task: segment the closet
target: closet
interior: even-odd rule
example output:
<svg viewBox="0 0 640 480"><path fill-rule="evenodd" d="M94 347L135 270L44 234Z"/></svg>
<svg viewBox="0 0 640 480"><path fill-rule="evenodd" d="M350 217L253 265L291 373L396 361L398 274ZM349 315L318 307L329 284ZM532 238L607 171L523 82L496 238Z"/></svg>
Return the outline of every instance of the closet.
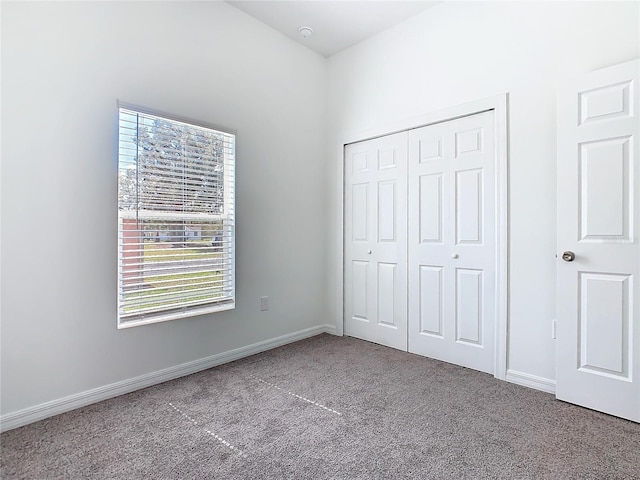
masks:
<svg viewBox="0 0 640 480"><path fill-rule="evenodd" d="M351 336L490 373L494 372L496 299L496 155L494 110L476 114L351 144L345 146L344 245L344 289L345 333Z"/></svg>

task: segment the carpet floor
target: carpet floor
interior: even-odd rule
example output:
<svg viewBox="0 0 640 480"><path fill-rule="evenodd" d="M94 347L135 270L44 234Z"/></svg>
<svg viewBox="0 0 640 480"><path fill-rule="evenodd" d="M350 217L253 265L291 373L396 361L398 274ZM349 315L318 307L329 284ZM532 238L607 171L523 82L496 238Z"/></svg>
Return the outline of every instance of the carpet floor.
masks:
<svg viewBox="0 0 640 480"><path fill-rule="evenodd" d="M555 400L552 395L497 380L486 374L355 339L330 336L325 334L139 391L102 402L3 433L0 437L2 479L570 479L640 479L640 425Z"/></svg>

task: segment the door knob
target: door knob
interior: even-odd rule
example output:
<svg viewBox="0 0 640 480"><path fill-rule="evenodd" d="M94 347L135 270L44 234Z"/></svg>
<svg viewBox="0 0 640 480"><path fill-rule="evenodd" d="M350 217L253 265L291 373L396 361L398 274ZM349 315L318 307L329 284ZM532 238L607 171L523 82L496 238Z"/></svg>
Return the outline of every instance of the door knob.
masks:
<svg viewBox="0 0 640 480"><path fill-rule="evenodd" d="M372 254L372 250L368 250L367 252L368 254Z"/></svg>
<svg viewBox="0 0 640 480"><path fill-rule="evenodd" d="M562 255L562 259L567 262L571 262L574 261L575 257L575 253L571 251L565 251Z"/></svg>
<svg viewBox="0 0 640 480"><path fill-rule="evenodd" d="M453 253L451 256L451 258L455 259L459 258L459 254L457 253Z"/></svg>

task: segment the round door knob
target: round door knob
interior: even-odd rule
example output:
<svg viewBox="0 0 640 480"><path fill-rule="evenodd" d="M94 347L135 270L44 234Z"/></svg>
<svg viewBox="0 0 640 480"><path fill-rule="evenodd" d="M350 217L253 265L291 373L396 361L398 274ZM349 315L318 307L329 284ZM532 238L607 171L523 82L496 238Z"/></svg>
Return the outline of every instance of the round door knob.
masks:
<svg viewBox="0 0 640 480"><path fill-rule="evenodd" d="M454 259L455 259L459 258L459 254L458 253L454 253L450 256Z"/></svg>
<svg viewBox="0 0 640 480"><path fill-rule="evenodd" d="M571 251L565 251L562 255L562 259L567 262L571 262L574 261L575 257L575 253Z"/></svg>
<svg viewBox="0 0 640 480"><path fill-rule="evenodd" d="M368 250L367 252L368 254L372 254L372 250Z"/></svg>

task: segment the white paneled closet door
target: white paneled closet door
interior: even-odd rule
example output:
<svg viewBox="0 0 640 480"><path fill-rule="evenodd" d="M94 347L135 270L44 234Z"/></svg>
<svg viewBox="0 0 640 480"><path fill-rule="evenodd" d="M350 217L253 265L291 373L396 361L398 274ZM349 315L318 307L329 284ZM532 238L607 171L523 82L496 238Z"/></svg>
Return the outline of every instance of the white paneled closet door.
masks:
<svg viewBox="0 0 640 480"><path fill-rule="evenodd" d="M406 190L407 132L400 133L345 146L345 267L345 333L351 336L407 351L407 231L407 194Z"/></svg>
<svg viewBox="0 0 640 480"><path fill-rule="evenodd" d="M494 112L482 113L409 131L408 166L408 298L408 351L489 373L494 373L494 358L496 302L496 221Z"/></svg>

